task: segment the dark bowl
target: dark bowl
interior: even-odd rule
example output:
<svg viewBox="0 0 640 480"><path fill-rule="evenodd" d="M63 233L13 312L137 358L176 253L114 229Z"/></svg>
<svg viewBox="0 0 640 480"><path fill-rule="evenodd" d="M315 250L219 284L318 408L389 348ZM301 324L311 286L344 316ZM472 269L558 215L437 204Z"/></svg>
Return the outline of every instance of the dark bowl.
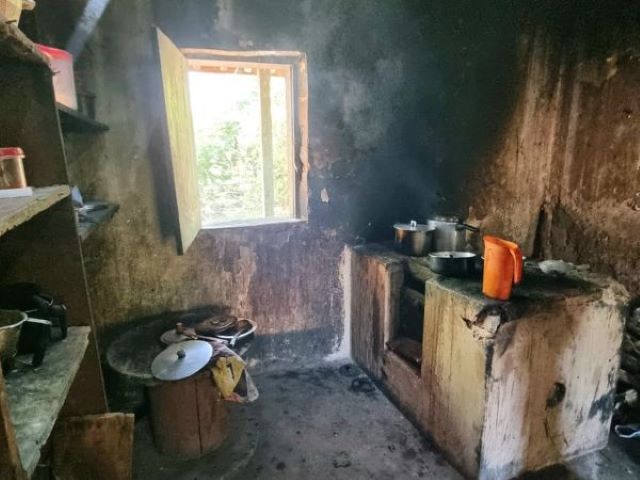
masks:
<svg viewBox="0 0 640 480"><path fill-rule="evenodd" d="M435 273L442 275L454 277L465 277L471 275L475 270L475 266L477 255L471 252L453 251L447 251L443 252L433 252L428 255L428 267Z"/></svg>

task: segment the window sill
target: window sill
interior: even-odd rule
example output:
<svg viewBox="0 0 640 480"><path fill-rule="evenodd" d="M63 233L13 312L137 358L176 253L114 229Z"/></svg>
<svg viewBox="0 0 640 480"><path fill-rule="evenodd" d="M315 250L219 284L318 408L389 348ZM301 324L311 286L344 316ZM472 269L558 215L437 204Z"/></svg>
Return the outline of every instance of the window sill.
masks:
<svg viewBox="0 0 640 480"><path fill-rule="evenodd" d="M206 231L229 230L233 230L247 228L253 229L254 228L264 228L282 226L289 226L305 224L307 223L307 219L289 218L275 218L271 219L261 219L245 221L234 221L210 225L202 225L201 230Z"/></svg>

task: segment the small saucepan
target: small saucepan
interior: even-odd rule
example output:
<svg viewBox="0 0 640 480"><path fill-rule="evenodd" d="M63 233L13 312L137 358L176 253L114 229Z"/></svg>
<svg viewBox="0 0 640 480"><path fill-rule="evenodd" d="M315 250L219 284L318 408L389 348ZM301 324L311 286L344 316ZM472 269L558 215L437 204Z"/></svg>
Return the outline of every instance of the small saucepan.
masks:
<svg viewBox="0 0 640 480"><path fill-rule="evenodd" d="M442 275L454 277L466 277L474 272L477 255L470 252L456 251L430 252L428 259L428 265L431 270L436 273Z"/></svg>

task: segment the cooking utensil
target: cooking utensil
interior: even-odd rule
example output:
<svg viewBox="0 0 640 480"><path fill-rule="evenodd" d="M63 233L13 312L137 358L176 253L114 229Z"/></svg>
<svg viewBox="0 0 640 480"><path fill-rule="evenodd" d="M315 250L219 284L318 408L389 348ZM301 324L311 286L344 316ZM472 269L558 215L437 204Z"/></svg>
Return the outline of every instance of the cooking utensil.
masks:
<svg viewBox="0 0 640 480"><path fill-rule="evenodd" d="M191 340L170 345L164 350L156 356L151 365L151 370L154 377L160 380L171 381L177 381L188 377L194 374L203 368L210 360L213 352L213 348L209 343L199 340Z"/></svg>
<svg viewBox="0 0 640 480"><path fill-rule="evenodd" d="M66 316L67 310L65 305L56 301L51 295L41 290L40 287L34 284L25 282L12 284L0 287L0 308L11 310L19 310L25 312L31 317L50 321L53 327L60 328L55 339L64 339L67 335L67 320Z"/></svg>
<svg viewBox="0 0 640 480"><path fill-rule="evenodd" d="M46 351L52 339L52 329L53 325L51 321L42 319L32 318L27 318L22 326L19 338L18 347L18 354L33 354L31 367L39 367L43 362Z"/></svg>
<svg viewBox="0 0 640 480"><path fill-rule="evenodd" d="M455 216L437 216L427 220L427 225L435 230L433 234L433 251L437 252L452 251L464 251L466 247L466 235L467 231L478 232L478 228L461 222L459 218Z"/></svg>
<svg viewBox="0 0 640 480"><path fill-rule="evenodd" d="M195 333L199 335L211 336L215 336L219 333L223 332L233 326L238 320L238 318L232 315L221 314L223 315L216 315L201 321L194 325Z"/></svg>
<svg viewBox="0 0 640 480"><path fill-rule="evenodd" d="M237 323L232 327L225 331L216 335L215 334L216 338L225 340L229 341L230 346L233 347L238 341L243 340L251 335L255 332L257 328L257 324L251 320L247 319L238 319ZM234 341L233 345L230 343Z"/></svg>
<svg viewBox="0 0 640 480"><path fill-rule="evenodd" d="M13 367L13 360L17 352L19 337L22 325L27 319L27 315L23 312L16 310L0 310L0 361L4 367L8 370Z"/></svg>
<svg viewBox="0 0 640 480"><path fill-rule="evenodd" d="M195 334L194 328L185 328L181 322L177 322L175 329L168 330L161 335L160 340L164 345L169 345L189 340L219 341L219 338Z"/></svg>
<svg viewBox="0 0 640 480"><path fill-rule="evenodd" d="M13 147L8 148L0 148L0 188L5 189L14 189L27 187L27 183L23 163L25 156L23 151L21 148Z"/></svg>
<svg viewBox="0 0 640 480"><path fill-rule="evenodd" d="M433 252L429 254L428 261L429 268L434 272L442 275L454 277L464 277L469 275L474 272L477 255L469 252L453 251L445 251L441 252Z"/></svg>
<svg viewBox="0 0 640 480"><path fill-rule="evenodd" d="M417 223L413 220L407 224L398 223L394 224L395 234L395 242L396 248L407 255L414 256L426 256L432 249L432 241L434 228L427 225Z"/></svg>
<svg viewBox="0 0 640 480"><path fill-rule="evenodd" d="M517 244L497 237L489 236L484 236L484 248L483 293L488 297L505 301L510 298L513 285L521 282L523 274L523 258L522 253Z"/></svg>
<svg viewBox="0 0 640 480"><path fill-rule="evenodd" d="M176 329L172 329L165 332L161 335L160 340L164 345L170 345L186 341L195 339L195 333L191 335L183 333L177 333Z"/></svg>

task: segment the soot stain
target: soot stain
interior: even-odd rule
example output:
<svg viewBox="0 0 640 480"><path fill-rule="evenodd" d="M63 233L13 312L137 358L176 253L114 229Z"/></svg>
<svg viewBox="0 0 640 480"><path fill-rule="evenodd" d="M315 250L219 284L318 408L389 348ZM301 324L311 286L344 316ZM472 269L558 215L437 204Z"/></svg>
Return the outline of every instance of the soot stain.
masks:
<svg viewBox="0 0 640 480"><path fill-rule="evenodd" d="M591 419L599 415L599 422L605 423L608 419L612 411L613 405L614 400L612 395L608 393L600 397L593 402L589 411L588 417Z"/></svg>

